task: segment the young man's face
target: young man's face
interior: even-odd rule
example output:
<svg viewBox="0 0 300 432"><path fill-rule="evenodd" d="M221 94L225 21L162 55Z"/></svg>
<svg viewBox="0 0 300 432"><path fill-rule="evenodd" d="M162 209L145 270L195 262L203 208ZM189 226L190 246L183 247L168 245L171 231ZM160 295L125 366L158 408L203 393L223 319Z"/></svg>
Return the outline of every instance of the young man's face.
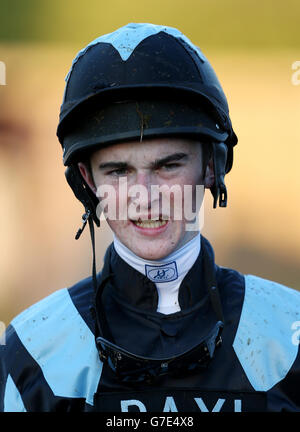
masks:
<svg viewBox="0 0 300 432"><path fill-rule="evenodd" d="M108 210L107 221L112 230L122 243L137 255L145 259L157 260L166 256L182 246L197 234L198 230L191 231L186 229L186 222L191 223L190 216L196 209L196 185L204 185L209 188L214 180L211 163L204 174L202 167L202 145L198 142L183 138L156 138L146 140L142 142L137 141L115 144L94 152L91 158L92 176L84 164L79 164L81 173L98 198L101 192ZM116 209L115 217L109 209ZM191 193L187 193L187 184ZM160 189L161 193L153 193ZM108 192L105 196L104 191Z"/></svg>

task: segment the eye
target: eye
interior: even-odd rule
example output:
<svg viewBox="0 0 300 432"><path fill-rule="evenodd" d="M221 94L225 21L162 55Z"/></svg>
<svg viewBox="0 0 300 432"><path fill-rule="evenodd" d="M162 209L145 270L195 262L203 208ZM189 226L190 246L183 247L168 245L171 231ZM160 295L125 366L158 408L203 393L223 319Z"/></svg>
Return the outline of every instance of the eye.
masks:
<svg viewBox="0 0 300 432"><path fill-rule="evenodd" d="M172 170L177 168L181 166L179 163L169 163L163 166L163 168L167 170Z"/></svg>
<svg viewBox="0 0 300 432"><path fill-rule="evenodd" d="M107 175L116 176L124 176L128 174L128 170L125 168L122 168L118 169L112 170L107 173Z"/></svg>

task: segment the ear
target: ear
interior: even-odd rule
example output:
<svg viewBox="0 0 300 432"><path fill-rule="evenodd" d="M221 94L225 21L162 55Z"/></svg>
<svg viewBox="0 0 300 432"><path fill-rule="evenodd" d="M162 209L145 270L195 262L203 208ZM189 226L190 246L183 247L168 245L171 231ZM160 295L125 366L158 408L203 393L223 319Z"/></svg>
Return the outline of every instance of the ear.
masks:
<svg viewBox="0 0 300 432"><path fill-rule="evenodd" d="M215 181L214 170L213 164L213 160L211 157L206 167L205 175L204 180L204 187L208 189L210 189L213 185Z"/></svg>
<svg viewBox="0 0 300 432"><path fill-rule="evenodd" d="M78 166L79 170L83 178L92 191L96 194L97 189L94 182L92 175L89 168L84 163L80 162L79 161Z"/></svg>

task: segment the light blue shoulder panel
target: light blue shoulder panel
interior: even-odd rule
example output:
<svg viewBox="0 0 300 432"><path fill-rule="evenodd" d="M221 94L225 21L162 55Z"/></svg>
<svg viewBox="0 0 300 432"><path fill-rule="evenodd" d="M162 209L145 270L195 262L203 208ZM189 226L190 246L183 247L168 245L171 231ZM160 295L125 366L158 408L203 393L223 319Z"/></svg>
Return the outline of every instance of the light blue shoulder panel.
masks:
<svg viewBox="0 0 300 432"><path fill-rule="evenodd" d="M8 375L5 388L4 401L4 412L26 412L25 406L24 405L20 394L15 384L10 375Z"/></svg>
<svg viewBox="0 0 300 432"><path fill-rule="evenodd" d="M205 62L206 58L199 48L192 43L188 38L177 29L172 27L152 24L148 23L130 23L113 32L99 37L90 42L88 45L78 52L72 63L72 65L65 79L67 82L74 65L77 61L86 51L90 47L98 43L107 43L112 45L119 53L124 62L130 57L130 56L138 44L148 37L163 31L168 34L181 39L187 43L198 55Z"/></svg>
<svg viewBox="0 0 300 432"><path fill-rule="evenodd" d="M251 275L245 275L245 296L239 324L233 345L236 354L253 388L258 391L267 391L286 376L294 362L298 352L299 340L295 336L295 330L300 324L300 292L274 282Z"/></svg>
<svg viewBox="0 0 300 432"><path fill-rule="evenodd" d="M79 397L86 398L87 403L93 405L93 396L95 392L101 375L102 365L99 359L94 340L94 336L74 305L67 289L61 289L28 308L14 319L11 323L25 348L42 369L44 376L55 395L63 397Z"/></svg>

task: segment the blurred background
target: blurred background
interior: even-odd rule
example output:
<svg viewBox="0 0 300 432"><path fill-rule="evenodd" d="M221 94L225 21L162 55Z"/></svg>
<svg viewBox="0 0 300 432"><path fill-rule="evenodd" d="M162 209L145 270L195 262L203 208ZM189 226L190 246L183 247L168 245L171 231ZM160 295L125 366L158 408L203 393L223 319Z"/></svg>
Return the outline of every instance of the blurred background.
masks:
<svg viewBox="0 0 300 432"><path fill-rule="evenodd" d="M228 208L212 209L212 198L209 191L206 195L204 234L214 246L217 264L264 277L300 290L300 228L300 177L299 173L300 145L300 76L291 66L300 60L300 4L299 0L176 0L85 1L79 2L68 0L0 0L0 60L5 67L5 76L0 83L0 186L1 208L0 233L0 320L7 324L16 314L55 290L71 285L91 274L91 251L88 228L77 242L74 237L80 224L83 210L65 181L61 147L55 135L64 87L64 79L77 52L89 42L100 35L111 32L130 22L149 22L177 27L202 49L214 67L228 98L232 121L240 142L235 149L233 169L226 178L228 193ZM97 233L97 263L100 270L104 251L113 238L104 221Z"/></svg>

